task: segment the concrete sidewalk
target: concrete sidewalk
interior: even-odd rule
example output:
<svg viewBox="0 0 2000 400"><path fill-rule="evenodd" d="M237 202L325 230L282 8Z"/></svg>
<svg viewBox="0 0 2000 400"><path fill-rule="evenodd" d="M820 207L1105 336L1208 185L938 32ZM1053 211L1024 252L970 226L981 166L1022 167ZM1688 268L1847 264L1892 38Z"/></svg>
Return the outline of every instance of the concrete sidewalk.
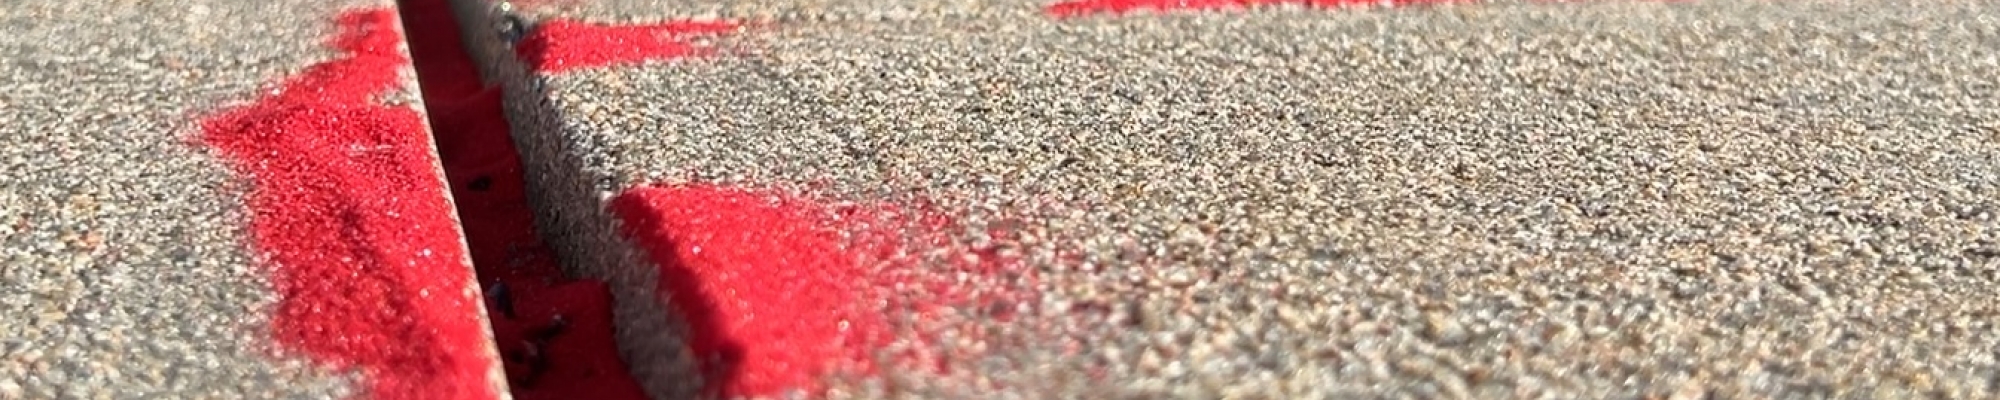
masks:
<svg viewBox="0 0 2000 400"><path fill-rule="evenodd" d="M271 274L300 274L299 265L277 265L251 245L253 213L247 200L254 191L303 192L307 187L258 187L278 180L271 176L242 176L203 143L204 118L275 95L279 84L312 65L344 56L332 48L341 12L372 7L384 14L363 29L388 30L391 45L399 43L391 1L231 1L180 0L148 2L16 2L0 9L0 90L0 200L0 321L0 399L109 398L436 398L438 393L370 392L365 382L381 365L330 365L317 350L364 347L367 337L341 336L332 343L278 343L273 313L285 303ZM465 373L490 395L506 393L480 316L469 265L447 259L462 270L435 275L441 282L308 282L329 291L381 283L386 302L358 307L400 311L398 295L464 296L452 324L432 325L421 315L391 316L452 343L474 343L474 347L426 349L462 353L438 360L476 360L429 371L393 370L404 379L434 380L441 386ZM378 101L422 117L414 80L407 79ZM414 224L442 220L454 234L447 197L416 194L401 201L442 206L444 212L405 216ZM456 235L446 235L435 252L441 257L464 253ZM350 327L315 326L308 320L290 326L330 335L347 335ZM314 309L308 318L341 319L352 309ZM411 179L438 180L434 155ZM311 293L371 300L369 292ZM406 154L429 154L429 146L391 149ZM385 73L411 74L406 64ZM374 278L372 272L345 279Z"/></svg>
<svg viewBox="0 0 2000 400"><path fill-rule="evenodd" d="M686 354L653 263L623 236L605 202L635 187L695 183L783 189L853 203L931 198L966 227L930 253L1000 248L1038 275L1038 281L982 281L1036 294L1017 319L961 319L936 335L959 338L946 373L899 370L885 380L833 379L835 397L1276 398L1992 397L2000 388L1994 294L2000 285L2000 73L2000 7L1977 1L1708 1L1688 3L1493 4L1378 10L1311 10L1300 7L1068 18L1045 16L1042 2L741 2L726 6L610 0L501 7L469 0L458 2L475 48L510 90L509 107L546 232L575 273L609 280L620 290L625 356L656 397L691 395L703 354ZM688 40L712 45L716 57L540 73L518 61L512 44L555 19L626 25L704 16L744 17L747 28Z"/></svg>
<svg viewBox="0 0 2000 400"><path fill-rule="evenodd" d="M834 398L1989 398L2000 396L2000 303L2000 139L2000 4L1969 0L1496 3L1397 8L1317 9L1300 5L1054 16L1047 1L768 0L736 2L614 0L454 1L469 43L506 99L543 233L575 276L609 281L619 299L619 345L626 361L654 398L822 393ZM34 2L0 10L0 108L0 320L0 398L495 398L507 393L390 1L175 1L120 4ZM1075 2L1082 11L1146 1Z"/></svg>

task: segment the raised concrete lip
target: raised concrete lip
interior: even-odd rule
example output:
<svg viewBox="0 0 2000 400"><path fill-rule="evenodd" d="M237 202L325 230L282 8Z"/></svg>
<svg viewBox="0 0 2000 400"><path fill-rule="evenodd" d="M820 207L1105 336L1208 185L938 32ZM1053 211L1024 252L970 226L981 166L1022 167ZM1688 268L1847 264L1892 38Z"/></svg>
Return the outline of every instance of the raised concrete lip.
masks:
<svg viewBox="0 0 2000 400"><path fill-rule="evenodd" d="M492 324L486 301L475 301L473 306L482 329L481 352L491 367L487 371L487 381L499 400L512 399L502 361L491 328ZM404 86L411 94L407 104L424 117L421 122L425 132L430 133L433 128L429 118L430 112L426 104L414 68L406 64L399 72L405 82ZM440 193L448 204L457 204L449 187L451 187L441 164L435 134L429 134L425 149L429 162L429 170L433 183L442 189ZM484 299L480 292L482 286L473 270L471 252L461 252L459 264L465 267L466 283L464 296L474 299ZM463 229L464 225L458 210L454 206L448 215L456 234L455 243L461 248L468 248ZM399 13L395 17L398 36L406 39L398 42L398 51L407 58L411 56L408 34L403 16Z"/></svg>
<svg viewBox="0 0 2000 400"><path fill-rule="evenodd" d="M326 43L339 29L335 15L362 9L383 10L396 18L375 32L403 31L387 0L246 3L178 0L135 4L81 3L23 3L0 12L12 30L0 46L17 51L0 69L39 80L7 83L7 141L0 146L6 165L26 159L33 165L0 176L0 220L6 267L1 267L0 312L11 322L0 342L0 398L127 396L263 397L268 398L345 396L368 391L352 370L325 368L272 341L270 307L277 299L247 224L250 177L241 176L218 151L202 145L203 120L260 99L281 80L342 56ZM472 339L468 357L486 361L473 372L500 398L510 397L490 335ZM376 104L427 114L409 64L398 69L396 87L381 95ZM475 281L466 281L464 296L482 328L486 318ZM417 151L429 156L431 180L443 187L432 142ZM40 237L42 233L75 230L80 238ZM43 201L65 193L76 205ZM449 190L429 201L452 204ZM456 212L432 222L458 224ZM48 279L53 292L33 285L37 279ZM457 238L436 238L463 247L462 231ZM454 263L471 276L469 259ZM408 56L408 48L399 41L396 51Z"/></svg>

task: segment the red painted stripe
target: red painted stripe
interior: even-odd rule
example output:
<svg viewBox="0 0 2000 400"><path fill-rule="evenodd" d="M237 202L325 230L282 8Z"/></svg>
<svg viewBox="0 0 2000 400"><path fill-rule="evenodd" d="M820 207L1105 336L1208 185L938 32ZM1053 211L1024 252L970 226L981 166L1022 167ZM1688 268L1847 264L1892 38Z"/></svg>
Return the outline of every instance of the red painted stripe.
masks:
<svg viewBox="0 0 2000 400"><path fill-rule="evenodd" d="M725 34L737 30L738 23L723 21L683 21L638 25L607 25L564 20L552 20L539 23L515 49L519 59L536 71L556 73L579 69L706 55L710 50L692 43L688 40L696 36Z"/></svg>
<svg viewBox="0 0 2000 400"><path fill-rule="evenodd" d="M387 399L488 399L496 395L488 383L484 328L480 322L451 208L435 175L429 137L418 111L379 104L376 99L400 86L399 70L407 66L393 10L377 9L343 14L339 20L342 31L332 42L346 57L318 64L285 81L281 90L250 105L225 110L203 121L203 140L231 162L236 172L255 183L248 197L251 236L279 297L272 321L278 343L332 369L358 368L365 373L368 397Z"/></svg>
<svg viewBox="0 0 2000 400"><path fill-rule="evenodd" d="M1072 17L1096 14L1121 14L1142 11L1194 10L1198 11L1228 9L1238 9L1267 4L1292 4L1323 8L1378 5L1397 6L1475 1L1477 0L1070 0L1046 6L1044 12L1057 17Z"/></svg>

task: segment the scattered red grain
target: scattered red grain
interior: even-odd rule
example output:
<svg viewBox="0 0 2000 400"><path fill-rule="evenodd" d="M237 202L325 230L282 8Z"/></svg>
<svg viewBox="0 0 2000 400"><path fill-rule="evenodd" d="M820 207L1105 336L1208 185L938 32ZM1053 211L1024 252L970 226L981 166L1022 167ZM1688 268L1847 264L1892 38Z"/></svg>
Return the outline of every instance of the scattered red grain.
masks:
<svg viewBox="0 0 2000 400"><path fill-rule="evenodd" d="M539 23L515 48L518 58L532 69L543 72L562 72L571 70L704 55L710 50L689 41L696 36L722 34L735 31L739 24L723 21L683 21L638 25L610 25L564 20L552 20Z"/></svg>
<svg viewBox="0 0 2000 400"><path fill-rule="evenodd" d="M286 81L278 92L249 105L227 109L202 121L203 140L230 161L237 173L255 183L248 196L252 244L261 252L278 298L272 323L278 343L334 369L359 368L367 381L365 396L384 399L487 399L496 395L486 376L491 367L478 305L450 205L437 179L428 136L420 114L411 108L380 105L377 98L399 87L399 73L408 61L401 53L394 10L376 9L343 14L338 20L343 31L331 42L345 57L315 65Z"/></svg>
<svg viewBox="0 0 2000 400"><path fill-rule="evenodd" d="M535 233L532 211L527 202L523 170L510 134L499 88L486 86L479 78L479 70L463 46L447 0L406 0L402 8L409 23L410 44L439 151L480 280L497 300L488 309L497 345L503 356L513 396L518 399L571 399L636 400L646 398L618 355L614 339L610 292L602 282L566 280L554 256Z"/></svg>
<svg viewBox="0 0 2000 400"><path fill-rule="evenodd" d="M1188 10L1201 11L1227 9L1238 9L1267 4L1293 4L1315 7L1330 8L1334 7L1384 5L1393 6L1463 2L1472 0L1070 0L1050 5L1045 8L1045 12L1055 17L1072 17L1096 14L1122 14L1140 11L1157 11Z"/></svg>
<svg viewBox="0 0 2000 400"><path fill-rule="evenodd" d="M712 384L705 389L713 394L761 396L797 389L816 394L822 387L818 380L830 372L874 373L880 366L874 365L875 353L896 336L886 311L909 308L923 314L930 308L983 299L952 288L953 272L917 271L910 255L949 247L950 229L958 225L945 214L891 204L834 205L783 193L697 184L634 189L616 197L609 206L621 219L624 234L643 247L661 271L659 287L692 330L687 344L704 363L704 375ZM1005 270L1012 261L990 251L972 250L943 261L964 272L991 274ZM930 303L901 307L899 291L927 290ZM927 365L916 355L896 355L905 366Z"/></svg>

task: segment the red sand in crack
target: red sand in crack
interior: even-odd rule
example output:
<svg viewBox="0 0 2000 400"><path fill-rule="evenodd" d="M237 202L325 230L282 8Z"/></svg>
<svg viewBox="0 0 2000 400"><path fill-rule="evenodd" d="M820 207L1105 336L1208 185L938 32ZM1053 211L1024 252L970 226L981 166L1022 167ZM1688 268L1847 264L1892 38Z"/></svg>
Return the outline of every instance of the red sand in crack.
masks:
<svg viewBox="0 0 2000 400"><path fill-rule="evenodd" d="M261 252L279 299L273 311L273 331L280 345L330 368L363 370L369 397L388 399L441 398L486 399L497 395L488 383L484 328L477 316L477 304L449 204L434 172L428 136L420 114L411 108L381 105L378 98L398 88L399 73L409 60L402 56L394 11L375 9L343 14L339 19L342 31L331 43L347 56L315 65L286 81L278 92L249 105L225 110L202 121L203 140L230 161L237 173L255 182L247 198L253 244Z"/></svg>
<svg viewBox="0 0 2000 400"><path fill-rule="evenodd" d="M1468 2L1474 0L1073 0L1053 4L1045 8L1046 13L1059 17L1070 17L1097 14L1120 14L1144 10L1160 11L1173 10L1207 10L1241 8L1265 4L1294 4L1315 7L1329 7L1387 5L1393 6L1461 2Z"/></svg>
<svg viewBox="0 0 2000 400"><path fill-rule="evenodd" d="M958 225L943 213L891 204L833 205L784 193L697 184L633 189L613 199L609 207L620 217L624 235L638 243L661 270L659 286L692 331L687 345L703 363L703 374L713 383L705 389L711 394L761 396L797 389L817 394L822 388L818 380L830 372L875 373L877 352L897 335L888 312L908 308L927 315L937 308L1013 301L1001 287L998 294L957 290L954 271L997 277L1012 271L1013 261L989 249L966 251L941 262L954 269L921 271L907 255L950 248L950 230ZM899 367L937 368L919 354L898 354L890 358ZM921 304L902 304L910 290L922 291Z"/></svg>
<svg viewBox="0 0 2000 400"><path fill-rule="evenodd" d="M410 45L439 148L439 154L454 196L477 272L489 293L505 293L489 303L489 315L515 399L570 399L637 400L645 396L619 357L614 339L610 291L601 281L569 281L534 230L532 211L527 203L523 170L511 138L498 87L486 87L459 36L459 27L446 0L406 0L403 5L410 33Z"/></svg>
<svg viewBox="0 0 2000 400"><path fill-rule="evenodd" d="M688 41L692 36L722 34L735 31L739 25L733 22L719 21L715 22L681 21L641 25L607 25L565 20L552 20L539 23L515 48L517 57L530 68L544 72L563 72L578 69L637 63L653 60L665 60L706 54L709 50Z"/></svg>

